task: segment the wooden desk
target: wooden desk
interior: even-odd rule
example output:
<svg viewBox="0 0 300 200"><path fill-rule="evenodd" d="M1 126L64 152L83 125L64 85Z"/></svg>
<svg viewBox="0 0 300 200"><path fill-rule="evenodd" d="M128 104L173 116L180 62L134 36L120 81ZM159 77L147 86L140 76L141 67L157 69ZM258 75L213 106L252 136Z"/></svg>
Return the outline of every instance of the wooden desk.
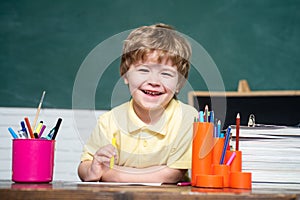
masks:
<svg viewBox="0 0 300 200"><path fill-rule="evenodd" d="M80 185L74 182L54 182L50 184L19 184L8 181L0 181L0 196L2 200L13 199L18 200L18 199L22 200L49 199L70 199L74 200L87 199L114 199L118 200L129 199L136 199L140 200L149 199L197 199L287 199L300 199L300 190L295 190L280 188L280 186L274 184L272 188L264 187L264 184L253 184L253 190L231 189L209 189L186 186L182 187L168 184L160 186L112 186L88 185Z"/></svg>

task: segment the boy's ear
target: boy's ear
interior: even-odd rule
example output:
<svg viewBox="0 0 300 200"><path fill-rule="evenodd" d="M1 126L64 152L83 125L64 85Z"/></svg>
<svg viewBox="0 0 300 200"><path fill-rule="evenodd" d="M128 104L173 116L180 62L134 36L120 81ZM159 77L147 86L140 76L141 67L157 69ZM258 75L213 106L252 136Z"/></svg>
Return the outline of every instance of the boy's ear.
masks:
<svg viewBox="0 0 300 200"><path fill-rule="evenodd" d="M128 80L126 75L127 74L123 75L124 82L127 86L128 84Z"/></svg>

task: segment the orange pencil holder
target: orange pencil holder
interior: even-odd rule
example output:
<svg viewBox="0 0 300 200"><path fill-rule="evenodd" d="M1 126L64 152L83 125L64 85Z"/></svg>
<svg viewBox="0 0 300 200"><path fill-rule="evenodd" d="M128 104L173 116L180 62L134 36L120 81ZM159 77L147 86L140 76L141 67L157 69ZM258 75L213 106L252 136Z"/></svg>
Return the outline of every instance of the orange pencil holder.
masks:
<svg viewBox="0 0 300 200"><path fill-rule="evenodd" d="M229 187L230 175L230 166L222 164L223 165L217 164L215 165L213 165L213 174L222 176L223 180L223 187Z"/></svg>
<svg viewBox="0 0 300 200"><path fill-rule="evenodd" d="M216 142L213 148L213 157L212 164L215 165L220 164L220 162L222 154L223 148L224 148L225 138L218 138L218 140L216 140Z"/></svg>
<svg viewBox="0 0 300 200"><path fill-rule="evenodd" d="M226 187L242 189L251 189L252 185L252 180L251 173L247 172L242 172L242 151L231 151L227 150L225 156L224 163L220 164L222 153L224 148L225 138L219 138L217 139L213 137L214 126L212 123L204 122L194 122L193 127L192 159L191 180L191 185L195 187L214 188L226 188ZM235 154L231 163L227 161L231 158L231 157L234 152ZM225 164L228 162L228 165Z"/></svg>
<svg viewBox="0 0 300 200"><path fill-rule="evenodd" d="M227 149L225 157L225 163L227 162L233 153L234 152L236 153L236 156L235 157L230 165L230 172L241 172L242 170L242 153L241 151L228 151Z"/></svg>
<svg viewBox="0 0 300 200"><path fill-rule="evenodd" d="M213 156L213 147L212 149L213 141L213 133L214 127L212 123L204 122L194 122L193 127L193 136L192 157L192 168L191 172L192 176L192 186L196 186L197 181L197 177L195 176L201 175L212 174L212 169L211 165Z"/></svg>

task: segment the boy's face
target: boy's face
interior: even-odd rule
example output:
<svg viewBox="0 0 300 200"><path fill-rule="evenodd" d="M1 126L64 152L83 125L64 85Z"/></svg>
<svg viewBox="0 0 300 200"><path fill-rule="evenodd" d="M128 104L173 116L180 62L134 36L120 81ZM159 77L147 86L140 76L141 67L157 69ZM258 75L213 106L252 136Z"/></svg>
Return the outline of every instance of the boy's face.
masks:
<svg viewBox="0 0 300 200"><path fill-rule="evenodd" d="M172 62L166 58L159 63L157 61L157 52L154 51L153 53L149 54L145 62L141 62L131 66L127 72L124 77L125 84L128 84L131 95L132 95L134 107L136 109L149 110L153 110L165 108L173 97L178 87L179 74L176 67L172 66Z"/></svg>

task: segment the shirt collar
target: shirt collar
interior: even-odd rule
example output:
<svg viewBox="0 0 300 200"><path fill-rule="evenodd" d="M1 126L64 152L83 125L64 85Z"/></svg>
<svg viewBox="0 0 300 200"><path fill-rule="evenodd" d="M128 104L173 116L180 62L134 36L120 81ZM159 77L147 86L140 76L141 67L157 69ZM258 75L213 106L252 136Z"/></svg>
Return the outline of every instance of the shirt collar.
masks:
<svg viewBox="0 0 300 200"><path fill-rule="evenodd" d="M129 104L128 115L128 127L129 133L134 133L138 131L147 129L151 131L162 135L166 135L167 131L167 125L170 120L171 120L172 116L172 112L174 109L176 105L176 100L172 99L164 113L160 120L156 123L152 125L149 125L143 122L136 114L133 108L133 100L131 100Z"/></svg>

